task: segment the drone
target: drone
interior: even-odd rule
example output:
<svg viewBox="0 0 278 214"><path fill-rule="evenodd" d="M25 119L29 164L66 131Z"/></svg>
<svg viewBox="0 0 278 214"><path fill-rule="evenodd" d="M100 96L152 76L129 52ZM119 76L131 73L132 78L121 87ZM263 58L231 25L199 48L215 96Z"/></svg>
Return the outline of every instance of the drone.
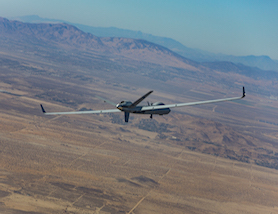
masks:
<svg viewBox="0 0 278 214"><path fill-rule="evenodd" d="M42 104L40 104L42 111L45 115L59 115L82 114L95 114L112 113L123 112L124 114L125 122L128 122L130 113L137 114L149 114L151 119L152 117L153 119L153 115L162 115L169 114L172 108L187 106L199 105L213 103L228 101L237 100L241 99L245 97L245 89L243 86L243 92L242 96L238 97L225 98L221 99L201 101L185 103L167 104L165 104L161 102L157 102L143 106L139 106L138 104L142 102L145 98L149 96L153 91L150 91L138 99L134 102L128 101L121 101L120 103L116 104L108 100L98 97L99 98L115 107L114 109L100 110L82 111L60 112L46 112Z"/></svg>

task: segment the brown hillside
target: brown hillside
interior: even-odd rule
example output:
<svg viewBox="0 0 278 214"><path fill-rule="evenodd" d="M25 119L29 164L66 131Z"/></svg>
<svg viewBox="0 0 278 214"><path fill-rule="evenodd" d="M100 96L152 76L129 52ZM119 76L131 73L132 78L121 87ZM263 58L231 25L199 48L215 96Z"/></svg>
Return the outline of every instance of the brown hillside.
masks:
<svg viewBox="0 0 278 214"><path fill-rule="evenodd" d="M278 183L278 138L277 129L278 108L276 79L262 78L259 70L252 76L254 70L225 63L210 64L208 68L181 57L160 46L140 40L133 40L121 38L96 38L73 27L63 24L52 25L48 24L34 25L1 19L0 48L0 204L0 213L90 213L94 214L125 213L133 214L158 213L228 213L244 213L248 214L277 213ZM125 123L123 113L110 114L47 116L42 113L40 104L44 105L46 111L68 111L110 109L114 107L97 98L97 95L117 103L124 99L134 101L150 90L155 90L141 105L161 101L166 104L222 98L242 95L242 85L246 86L246 98L237 102L229 102L173 109L170 114L162 116L154 115L153 120L147 115L131 115L129 123Z"/></svg>
<svg viewBox="0 0 278 214"><path fill-rule="evenodd" d="M4 18L0 18L0 26L1 38L6 37L7 40L13 39L18 42L37 43L43 42L48 44L53 47L63 45L63 47L72 48L83 49L91 51L97 51L98 53L113 54L123 56L137 60L150 62L165 65L184 68L190 70L197 71L198 64L186 59L164 47L142 40L122 38L100 38L88 33L86 33L71 25L65 24L49 24L45 23L41 24L37 24L25 23L17 21L11 21Z"/></svg>

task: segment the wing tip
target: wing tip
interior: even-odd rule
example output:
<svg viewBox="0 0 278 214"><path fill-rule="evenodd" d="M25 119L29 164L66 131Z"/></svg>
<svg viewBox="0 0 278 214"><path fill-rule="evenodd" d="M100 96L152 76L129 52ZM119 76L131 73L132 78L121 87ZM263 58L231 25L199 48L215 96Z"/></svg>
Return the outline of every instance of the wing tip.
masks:
<svg viewBox="0 0 278 214"><path fill-rule="evenodd" d="M42 112L45 114L46 112L44 109L43 105L41 104L40 104Z"/></svg>
<svg viewBox="0 0 278 214"><path fill-rule="evenodd" d="M244 98L245 96L245 87L243 85L243 93L241 98Z"/></svg>

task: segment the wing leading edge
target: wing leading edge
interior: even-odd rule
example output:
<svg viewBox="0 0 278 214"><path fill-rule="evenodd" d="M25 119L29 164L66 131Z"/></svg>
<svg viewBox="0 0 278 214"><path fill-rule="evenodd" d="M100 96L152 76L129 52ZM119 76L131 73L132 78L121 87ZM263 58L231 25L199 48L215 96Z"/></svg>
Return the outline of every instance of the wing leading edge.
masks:
<svg viewBox="0 0 278 214"><path fill-rule="evenodd" d="M241 99L245 97L245 89L243 86L243 93L241 97L236 97L220 99L213 100L201 101L186 103L168 104L168 105L150 106L146 106L142 107L141 111L143 111L157 109L172 108L177 107L190 106L204 104L214 103L218 102L229 101Z"/></svg>

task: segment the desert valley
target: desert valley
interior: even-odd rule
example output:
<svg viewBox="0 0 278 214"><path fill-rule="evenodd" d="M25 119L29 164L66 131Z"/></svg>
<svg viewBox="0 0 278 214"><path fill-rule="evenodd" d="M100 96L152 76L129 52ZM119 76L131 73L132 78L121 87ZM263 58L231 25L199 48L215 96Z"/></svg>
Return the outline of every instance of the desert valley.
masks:
<svg viewBox="0 0 278 214"><path fill-rule="evenodd" d="M166 48L147 41L125 38L101 38L82 31L68 24L31 24L0 18L0 204L0 213L96 213L100 214L117 213L246 213L278 213L278 91L278 71L268 71L229 62L199 63L183 57ZM146 115L131 115L129 123L125 123L123 113L107 114L51 116L42 115L40 107L42 103L47 111L63 111L111 109L111 105L100 100L97 96L103 97L116 103L125 100L134 101L150 90L155 90L143 103L161 101L166 104L241 96L243 85L246 89L246 97L238 101L179 108L173 109L169 115L155 116L151 119Z"/></svg>

